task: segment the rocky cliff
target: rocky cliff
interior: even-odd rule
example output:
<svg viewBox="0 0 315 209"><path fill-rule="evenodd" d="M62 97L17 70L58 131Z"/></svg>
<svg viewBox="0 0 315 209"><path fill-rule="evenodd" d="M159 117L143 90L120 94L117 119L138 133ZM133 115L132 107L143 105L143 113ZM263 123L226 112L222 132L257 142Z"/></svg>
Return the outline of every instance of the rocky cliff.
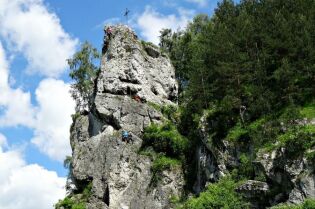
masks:
<svg viewBox="0 0 315 209"><path fill-rule="evenodd" d="M92 96L89 102L89 110L75 115L71 130L71 146L73 150L71 172L72 194L68 197L70 202L86 205L87 209L165 209L174 208L171 199L182 196L184 189L184 172L180 166L170 167L158 173L158 182L154 170L154 158L139 154L145 143L144 130L152 124L163 124L167 119L163 116L161 107L166 105L177 106L178 85L175 79L175 73L169 58L157 47L149 43L139 41L135 33L127 26L119 25L111 28L111 33L105 35L101 66L101 70L96 79ZM212 131L217 123L216 119L208 116L214 112L205 110L201 117L196 117L196 132L190 142L184 166L187 174L191 171L186 187L186 191L197 194L205 191L207 185L218 182L226 176L231 177L239 183L231 192L241 194L243 202L250 203L248 207L260 209L271 207L280 203L300 203L309 198L315 198L315 189L314 134L298 135L302 140L291 140L285 125L281 123L281 133L288 137L287 141L278 140L279 136L274 136L273 144L260 144L260 137L248 137L248 132L244 133L242 127L238 127L237 139L229 138L229 134L214 141ZM298 129L304 127L314 128L315 121L312 117L304 121L296 120L289 121ZM122 140L122 131L127 131L132 135L132 139L129 143ZM171 145L159 139L159 146L166 147ZM182 155L179 151L172 155ZM259 130L259 122L255 129ZM173 147L181 147L180 143ZM310 152L313 157L309 157ZM63 209L68 207L58 207Z"/></svg>
<svg viewBox="0 0 315 209"><path fill-rule="evenodd" d="M239 169L241 165L241 154L245 152L249 155L255 156L254 161L250 162L254 169L252 172L254 179L248 180L242 184L236 189L245 199L251 203L250 208L267 208L284 202L290 204L299 204L306 200L315 198L315 164L314 160L307 157L307 154L315 150L311 149L307 149L304 153L296 154L288 152L288 147L280 146L280 142L277 142L273 149L260 148L256 154L252 144L244 139L244 143L236 143L223 139L220 146L213 145L210 141L211 137L208 133L211 128L211 121L207 121L207 112L201 118L199 124L200 140L201 142L196 151L197 169L197 176L194 188L195 192L199 193L210 182L216 182L224 176L233 174L233 169ZM298 126L303 126L305 125L314 126L315 118L307 121L296 121ZM299 150L298 143L291 145L293 150Z"/></svg>
<svg viewBox="0 0 315 209"><path fill-rule="evenodd" d="M152 187L152 160L146 156L138 154L142 144L142 136L144 129L152 123L162 123L163 115L148 104L171 105L176 105L178 84L175 79L175 72L168 57L152 44L146 44L138 40L136 34L127 26L119 25L111 28L112 32L105 37L101 67L101 71L96 81L90 110L76 116L71 128L71 146L73 151L72 160L72 180L75 192L79 193L90 187L86 205L88 209L99 209L103 208L118 209L148 209L171 208L170 198L174 196L180 196L183 188L183 173L180 168L165 170L161 175L161 179L156 185ZM128 143L121 140L124 129L132 135L132 141Z"/></svg>

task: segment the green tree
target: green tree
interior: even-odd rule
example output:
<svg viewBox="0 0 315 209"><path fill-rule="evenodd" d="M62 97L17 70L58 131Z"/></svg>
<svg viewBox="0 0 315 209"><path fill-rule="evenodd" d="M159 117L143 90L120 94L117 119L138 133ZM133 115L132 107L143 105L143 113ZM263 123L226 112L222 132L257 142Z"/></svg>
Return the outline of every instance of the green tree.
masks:
<svg viewBox="0 0 315 209"><path fill-rule="evenodd" d="M100 53L92 45L85 41L82 45L80 50L74 54L72 58L68 60L68 64L70 68L69 76L76 82L70 87L72 87L71 91L72 95L76 102L76 110L79 111L83 109L89 108L89 102L93 92L94 81L100 69L98 64L96 64L100 57Z"/></svg>

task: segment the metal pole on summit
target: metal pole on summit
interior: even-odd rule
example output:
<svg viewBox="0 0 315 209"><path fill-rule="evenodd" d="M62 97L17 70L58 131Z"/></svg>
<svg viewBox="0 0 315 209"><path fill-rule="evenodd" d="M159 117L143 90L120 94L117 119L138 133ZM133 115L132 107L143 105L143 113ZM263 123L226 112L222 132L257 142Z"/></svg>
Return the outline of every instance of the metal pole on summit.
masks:
<svg viewBox="0 0 315 209"><path fill-rule="evenodd" d="M130 11L127 7L124 14L124 15L126 18L126 23L128 26L128 18Z"/></svg>

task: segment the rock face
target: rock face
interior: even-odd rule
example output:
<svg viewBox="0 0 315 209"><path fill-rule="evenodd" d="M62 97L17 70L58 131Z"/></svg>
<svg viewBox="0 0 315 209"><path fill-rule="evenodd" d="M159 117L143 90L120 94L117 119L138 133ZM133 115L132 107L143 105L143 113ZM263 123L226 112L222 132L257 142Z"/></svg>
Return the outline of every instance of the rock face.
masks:
<svg viewBox="0 0 315 209"><path fill-rule="evenodd" d="M315 167L314 162L308 160L304 155L293 159L287 155L285 149L280 147L273 151L267 151L262 149L257 153L255 161L253 163L256 176L260 176L265 178L266 182L253 180L249 180L242 185L237 189L251 204L251 208L264 208L284 202L298 204L309 198L315 198ZM208 133L211 126L207 120L207 112L201 118L199 123L200 141L201 142L196 151L198 169L197 172L196 182L194 186L195 192L199 192L210 182L218 181L218 179L227 174L234 168L238 168L240 160L240 155L242 149L250 154L254 151L250 143L246 143L241 146L238 144L232 144L225 140L221 140L222 144L219 146L215 146L207 141L211 138ZM312 121L305 121L304 124L313 124Z"/></svg>
<svg viewBox="0 0 315 209"><path fill-rule="evenodd" d="M171 208L169 199L173 196L180 196L184 186L183 173L180 168L164 171L161 179L156 186L152 186L152 174L151 170L152 162L149 157L137 154L142 144L142 135L144 128L153 123L160 123L163 118L162 114L149 105L151 103L176 105L177 93L177 83L175 79L175 73L169 59L154 46L142 44L132 30L125 25L112 26L112 33L106 39L104 44L101 71L96 82L92 104L90 111L77 117L74 122L71 129L71 144L73 152L72 173L74 183L78 190L88 183L92 183L91 196L87 205L87 209L99 209L103 208L118 209L158 209ZM123 130L127 130L132 136L133 140L129 143L123 142L121 135Z"/></svg>
<svg viewBox="0 0 315 209"><path fill-rule="evenodd" d="M177 92L178 86L175 77L175 72L168 57L164 54L160 52L158 48L149 43L139 42L136 35L130 28L122 26L117 26L112 29L112 33L104 46L104 51L107 53L103 56L102 63L102 69L97 84L97 95L104 93L110 93L116 95L120 95L139 96L141 100L148 101L160 104L171 103L177 98Z"/></svg>
<svg viewBox="0 0 315 209"><path fill-rule="evenodd" d="M251 208L265 208L265 207L264 203L267 197L267 195L269 191L269 185L265 182L258 181L252 180L248 180L248 181L238 187L237 190L238 192L242 193L245 198L251 202Z"/></svg>
<svg viewBox="0 0 315 209"><path fill-rule="evenodd" d="M315 175L314 164L303 157L301 157L298 159L291 159L285 156L285 150L282 148L269 153L261 151L258 155L256 163L258 169L264 173L269 181L271 185L277 185L273 187L278 190L278 194L271 199L271 204L276 204L280 202L285 201L297 204L308 198L315 198Z"/></svg>

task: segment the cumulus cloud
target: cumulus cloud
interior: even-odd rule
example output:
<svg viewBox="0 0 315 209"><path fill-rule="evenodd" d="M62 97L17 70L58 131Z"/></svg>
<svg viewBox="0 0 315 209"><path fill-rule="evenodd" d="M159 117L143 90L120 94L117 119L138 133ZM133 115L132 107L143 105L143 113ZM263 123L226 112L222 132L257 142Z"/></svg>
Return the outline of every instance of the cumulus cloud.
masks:
<svg viewBox="0 0 315 209"><path fill-rule="evenodd" d="M16 150L11 150L4 152L0 144L0 198L0 209L51 209L57 201L65 196L65 191L64 186L67 179L59 177L55 172L46 170L46 169L36 164L27 165L24 160L20 152Z"/></svg>
<svg viewBox="0 0 315 209"><path fill-rule="evenodd" d="M0 43L0 107L2 110L3 114L0 114L0 127L4 127L22 125L33 129L35 137L31 140L42 152L52 158L52 159L62 161L65 157L71 153L69 142L69 128L72 122L71 115L74 111L75 103L70 94L70 85L65 83L61 80L51 79L45 79L41 81L36 91L36 99L38 102L38 106L31 105L31 96L29 92L25 92L21 89L14 89L10 87L8 83L9 76L8 65L3 48Z"/></svg>
<svg viewBox="0 0 315 209"><path fill-rule="evenodd" d="M200 7L204 7L207 6L208 2L208 0L186 0L186 1L198 4Z"/></svg>
<svg viewBox="0 0 315 209"><path fill-rule="evenodd" d="M14 89L10 88L9 83L9 76L8 65L5 54L5 53L0 41L0 93L1 91L0 98L0 107L4 113L3 115L0 115L0 126L13 126L22 124L29 127L33 125L33 120L34 110L31 104L31 96L29 92L25 92L21 89Z"/></svg>
<svg viewBox="0 0 315 209"><path fill-rule="evenodd" d="M181 28L181 29L185 28L189 20L191 20L194 14L194 11L190 10L182 9L183 8L178 9L178 15L173 14L169 15L164 15L158 12L151 7L147 6L142 14L137 18L136 23L136 27L139 28L141 35L142 36L148 41L150 41L158 45L159 41L160 30L164 28L169 28L176 31L177 29Z"/></svg>
<svg viewBox="0 0 315 209"><path fill-rule="evenodd" d="M0 132L0 148L1 150L3 146L4 148L7 147L7 141L6 137L2 134Z"/></svg>
<svg viewBox="0 0 315 209"><path fill-rule="evenodd" d="M65 156L71 154L71 151L69 143L69 129L72 122L71 115L74 111L75 103L70 94L70 84L65 84L62 80L48 79L44 79L39 85L36 91L36 98L39 105L37 109L35 120L35 136L32 141L41 151L49 156L53 159L61 161L65 159Z"/></svg>
<svg viewBox="0 0 315 209"><path fill-rule="evenodd" d="M66 60L68 58L74 53L77 40L70 37L61 26L59 18L53 13L47 10L42 0L0 0L0 33L10 46L10 50L21 52L27 59L29 64L28 68L30 72L38 72L43 75L56 77L63 73L67 65Z"/></svg>

